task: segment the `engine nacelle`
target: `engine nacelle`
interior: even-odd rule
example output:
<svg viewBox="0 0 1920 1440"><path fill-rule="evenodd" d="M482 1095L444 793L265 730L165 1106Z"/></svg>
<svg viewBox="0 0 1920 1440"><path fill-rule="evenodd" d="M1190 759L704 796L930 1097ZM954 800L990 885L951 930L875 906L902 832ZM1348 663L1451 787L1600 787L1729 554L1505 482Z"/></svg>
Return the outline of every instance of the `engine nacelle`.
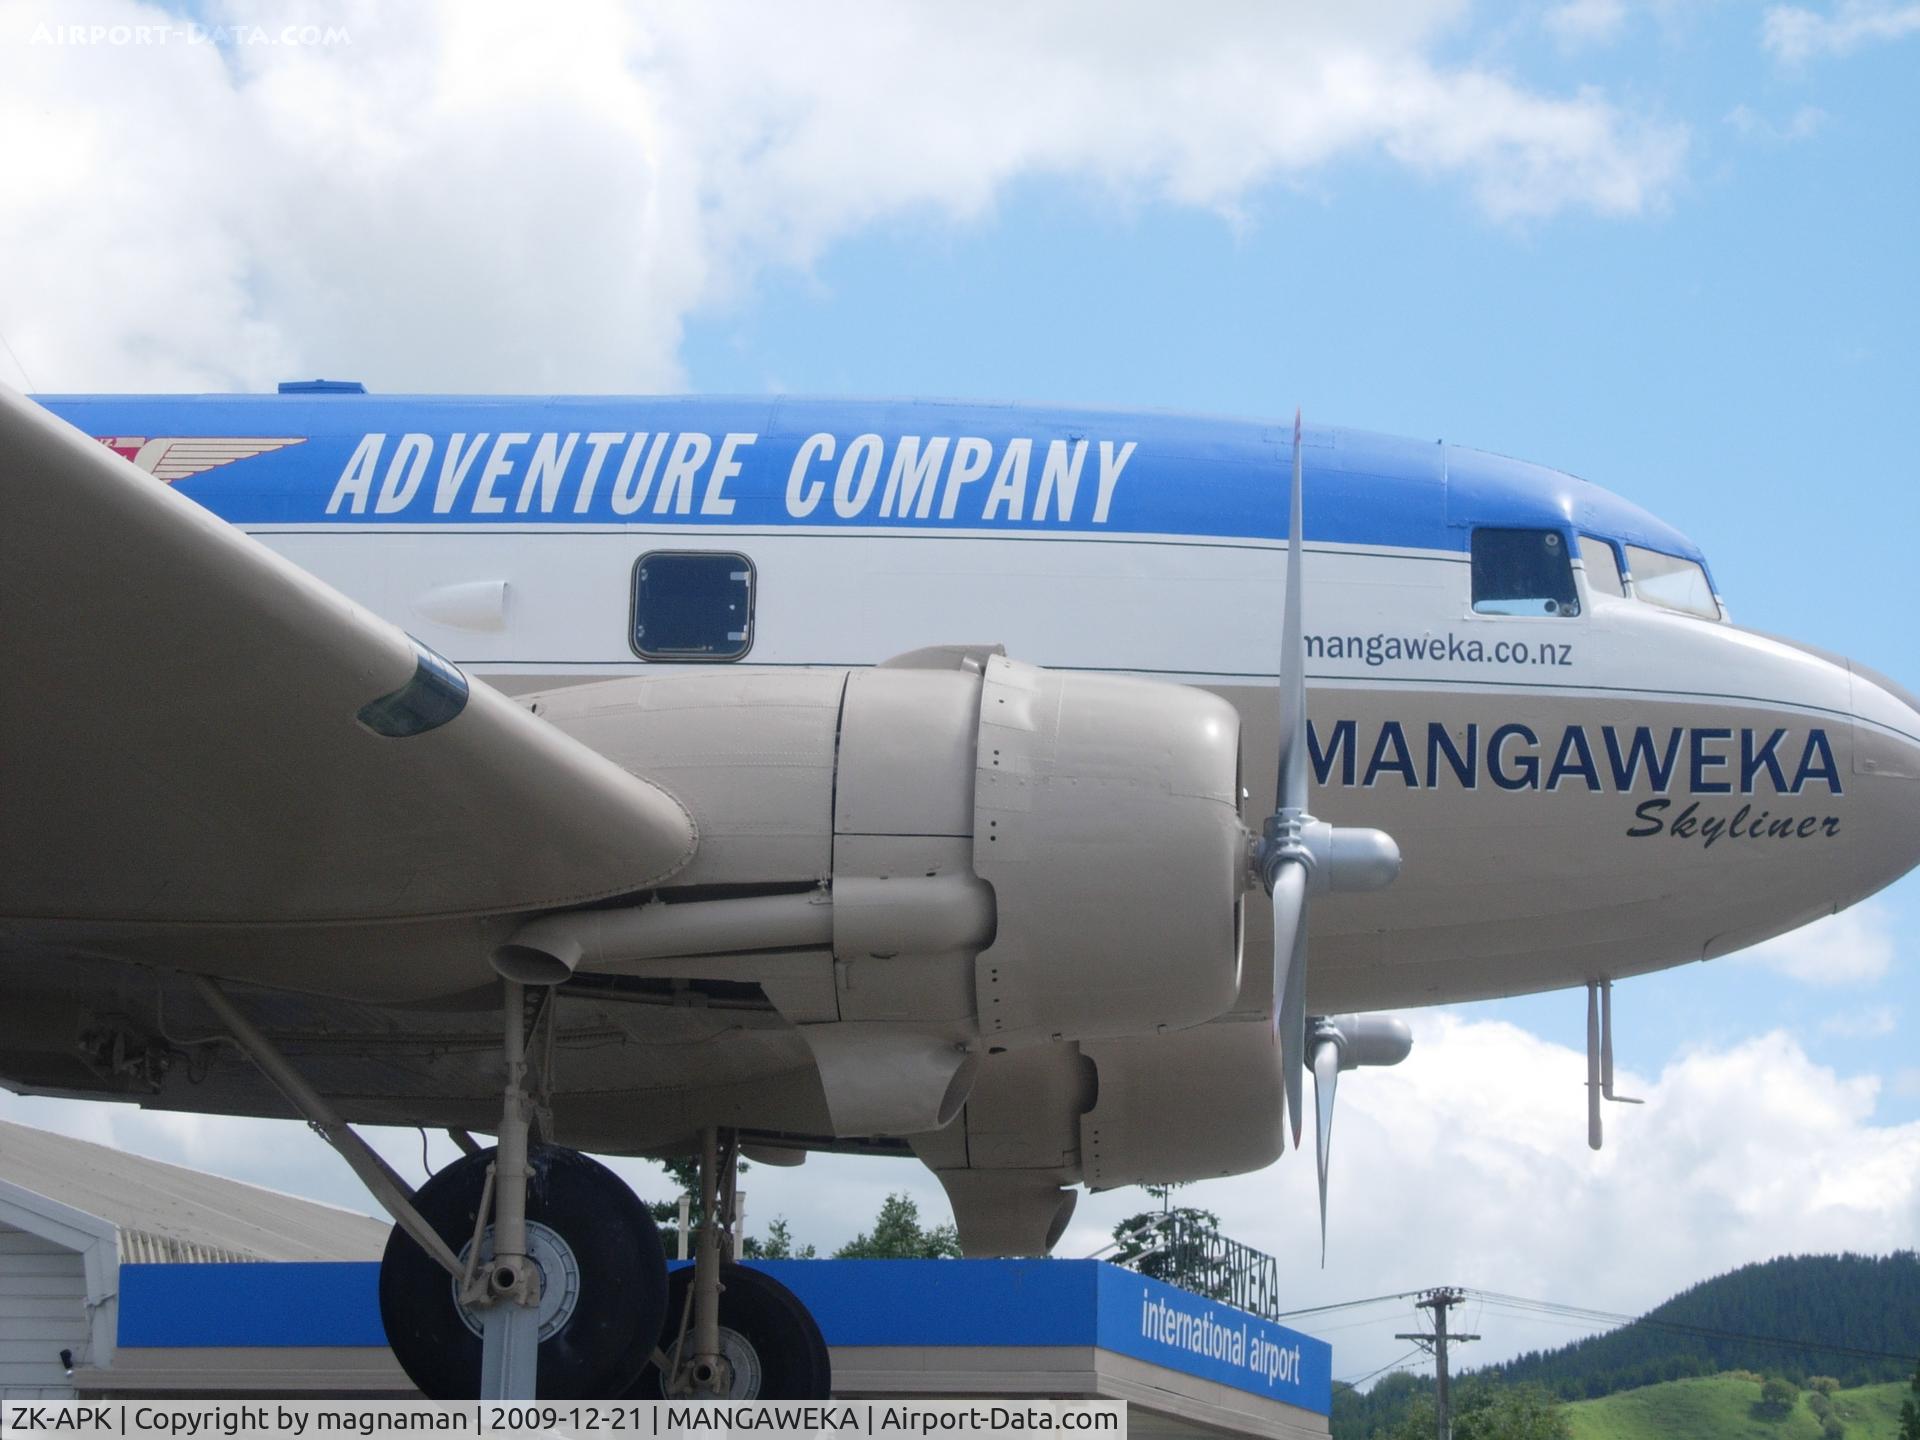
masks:
<svg viewBox="0 0 1920 1440"><path fill-rule="evenodd" d="M665 891L737 897L824 886L832 900L830 985L795 980L765 986L777 1006L798 1024L889 1024L975 1050L1182 1028L1222 1014L1235 1001L1239 964L1239 909L1248 840L1238 815L1239 716L1229 703L1189 686L1043 670L986 650L946 649L860 670L684 671L570 688L535 698L535 713L676 796L697 823L698 851ZM990 887L989 924L969 930L951 917L983 913L969 892ZM929 896L943 899L942 916L929 918ZM522 944L520 962L540 959ZM556 963L581 963L576 949Z"/></svg>
<svg viewBox="0 0 1920 1440"><path fill-rule="evenodd" d="M1070 1214L1077 1181L1096 1191L1129 1184L1189 1181L1262 1169L1282 1152L1285 1109L1280 1048L1265 1017L1235 1017L1176 1033L1027 1048L987 1057L961 1118L944 1130L912 1137L913 1149L945 1187L967 1256L1036 1255L1049 1252Z"/></svg>
<svg viewBox="0 0 1920 1440"><path fill-rule="evenodd" d="M1224 1022L1172 1035L1115 1040L1082 1046L1097 1075L1097 1102L1079 1116L1081 1177L1090 1189L1103 1190L1130 1184L1180 1182L1251 1172L1274 1162L1284 1147L1285 1110L1280 1047L1263 1018Z"/></svg>

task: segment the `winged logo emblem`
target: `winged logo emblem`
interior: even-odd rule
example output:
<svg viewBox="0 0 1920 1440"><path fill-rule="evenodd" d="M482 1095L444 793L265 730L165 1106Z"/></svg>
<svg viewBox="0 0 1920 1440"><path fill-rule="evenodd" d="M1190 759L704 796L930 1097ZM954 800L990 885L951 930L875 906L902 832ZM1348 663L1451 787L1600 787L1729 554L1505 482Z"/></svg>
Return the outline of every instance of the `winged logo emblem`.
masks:
<svg viewBox="0 0 1920 1440"><path fill-rule="evenodd" d="M184 437L100 436L95 439L168 485L215 468L302 443L306 437L226 437L194 436Z"/></svg>

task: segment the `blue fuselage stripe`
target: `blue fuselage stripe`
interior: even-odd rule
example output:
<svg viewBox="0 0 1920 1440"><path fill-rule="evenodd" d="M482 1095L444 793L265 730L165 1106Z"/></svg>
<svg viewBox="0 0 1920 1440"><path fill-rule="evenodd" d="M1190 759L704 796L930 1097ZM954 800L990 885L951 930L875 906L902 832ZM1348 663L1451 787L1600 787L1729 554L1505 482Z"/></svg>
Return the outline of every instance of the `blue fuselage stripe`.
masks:
<svg viewBox="0 0 1920 1440"><path fill-rule="evenodd" d="M1280 426L1158 413L932 403L701 398L297 396L43 397L41 403L82 430L111 443L229 522L244 526L406 527L563 525L742 530L877 528L924 534L959 531L1028 536L1158 536L1257 541L1285 538L1286 436ZM1347 429L1310 428L1304 448L1307 528L1316 542L1407 551L1464 552L1473 526L1526 526L1581 530L1698 559L1698 549L1669 525L1610 492L1560 472L1454 446L1407 441Z"/></svg>

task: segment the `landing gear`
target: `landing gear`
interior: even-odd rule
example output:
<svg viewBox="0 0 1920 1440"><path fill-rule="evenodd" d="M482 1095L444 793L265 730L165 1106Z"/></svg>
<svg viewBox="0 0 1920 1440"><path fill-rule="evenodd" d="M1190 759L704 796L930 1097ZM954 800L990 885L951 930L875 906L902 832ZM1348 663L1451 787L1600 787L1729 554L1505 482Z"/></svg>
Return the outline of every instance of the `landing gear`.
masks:
<svg viewBox="0 0 1920 1440"><path fill-rule="evenodd" d="M830 1397L831 1369L827 1348L815 1321L792 1291L769 1276L728 1261L737 1210L738 1138L710 1127L703 1131L700 1157L701 1223L696 1240L694 1265L677 1270L668 1281L665 1324L653 1361L626 1394L626 1398L811 1400Z"/></svg>
<svg viewBox="0 0 1920 1440"><path fill-rule="evenodd" d="M526 1259L538 1276L539 1298L532 1312L537 1350L537 1382L527 1397L596 1399L620 1394L648 1364L669 1310L667 1276L658 1231L646 1208L619 1177L590 1157L557 1146L535 1145L528 1150L524 1221ZM481 1393L485 1307L461 1301L462 1283L450 1276L404 1231L396 1227L388 1243L379 1278L380 1309L389 1342L406 1375L431 1399L469 1398ZM487 1149L453 1163L434 1176L414 1197L415 1207L483 1284L499 1267L490 1205L496 1151Z"/></svg>
<svg viewBox="0 0 1920 1440"><path fill-rule="evenodd" d="M503 988L505 1081L497 1149L472 1151L415 1191L368 1146L212 979L196 976L196 990L238 1044L354 1169L397 1223L383 1259L379 1288L383 1321L396 1356L410 1377L431 1398L606 1398L630 1386L651 1357L666 1315L666 1272L658 1231L645 1207L611 1171L575 1151L531 1141L537 1109L529 1089L529 1028L543 1060L550 1059L555 1011L550 993L529 1023L526 987L508 980Z"/></svg>
<svg viewBox="0 0 1920 1440"><path fill-rule="evenodd" d="M396 1222L380 1268L379 1300L389 1342L405 1372L429 1399L605 1398L647 1394L696 1399L824 1399L831 1393L828 1353L817 1326L793 1292L763 1274L728 1263L737 1208L738 1139L707 1127L699 1161L702 1214L695 1264L668 1279L658 1231L647 1209L612 1171L578 1152L535 1140L535 1124L548 1128L528 1077L550 1068L556 1012L552 993L534 1008L521 982L503 982L505 1087L496 1149L482 1150L457 1132L464 1155L415 1191L372 1150L211 978L195 977L195 987L229 1034L353 1168ZM530 1036L541 1064L529 1065Z"/></svg>
<svg viewBox="0 0 1920 1440"><path fill-rule="evenodd" d="M663 1384L663 1368L650 1363L623 1398L642 1399L809 1400L830 1397L831 1369L828 1350L815 1321L792 1291L762 1272L729 1262L720 1267L717 1339L720 1357L725 1362L724 1389L721 1373L684 1352L684 1326L694 1282L693 1266L675 1271L667 1284L666 1325L659 1344L671 1379Z"/></svg>

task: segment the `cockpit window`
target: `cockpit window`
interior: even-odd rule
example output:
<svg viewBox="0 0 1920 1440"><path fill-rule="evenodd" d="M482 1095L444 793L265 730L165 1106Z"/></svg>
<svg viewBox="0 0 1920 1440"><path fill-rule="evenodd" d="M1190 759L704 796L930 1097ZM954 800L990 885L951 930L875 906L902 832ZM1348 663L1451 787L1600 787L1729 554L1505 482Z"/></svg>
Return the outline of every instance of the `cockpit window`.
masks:
<svg viewBox="0 0 1920 1440"><path fill-rule="evenodd" d="M1579 549L1587 576L1590 591L1595 594L1624 598L1626 593L1624 579L1618 555L1611 541L1583 533L1579 538Z"/></svg>
<svg viewBox="0 0 1920 1440"><path fill-rule="evenodd" d="M1560 532L1545 530L1477 529L1471 537L1471 557L1473 608L1476 613L1513 616L1574 616L1580 611L1567 544Z"/></svg>
<svg viewBox="0 0 1920 1440"><path fill-rule="evenodd" d="M1712 620L1721 619L1721 612L1702 566L1694 561L1627 544L1625 551L1635 597L1663 608Z"/></svg>

